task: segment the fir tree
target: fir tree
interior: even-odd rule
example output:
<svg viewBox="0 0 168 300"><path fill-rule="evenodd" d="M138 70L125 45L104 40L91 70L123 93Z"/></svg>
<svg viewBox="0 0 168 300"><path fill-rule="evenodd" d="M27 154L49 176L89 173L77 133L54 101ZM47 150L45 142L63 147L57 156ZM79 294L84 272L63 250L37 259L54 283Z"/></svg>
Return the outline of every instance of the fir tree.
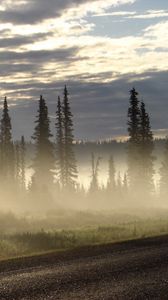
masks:
<svg viewBox="0 0 168 300"><path fill-rule="evenodd" d="M5 96L4 103L2 116L1 123L1 136L0 134L1 142L1 169L4 180L6 178L13 180L14 178L14 148L12 140L12 131L11 120L9 115L9 111L8 106L7 99Z"/></svg>
<svg viewBox="0 0 168 300"><path fill-rule="evenodd" d="M93 193L97 192L99 190L98 177L99 167L101 158L99 156L96 160L95 157L94 153L92 153L91 156L91 171L92 169L91 177L90 192Z"/></svg>
<svg viewBox="0 0 168 300"><path fill-rule="evenodd" d="M146 111L145 105L143 101L141 102L140 113L140 150L139 148L141 160L140 161L140 172L141 190L145 192L146 195L152 193L154 188L153 177L154 173L153 164L154 159L153 154L154 147L153 134L151 130L149 114Z"/></svg>
<svg viewBox="0 0 168 300"><path fill-rule="evenodd" d="M16 184L19 186L17 187L23 191L25 190L25 149L26 151L25 146L24 136L22 136L20 142L16 142L15 147L15 174Z"/></svg>
<svg viewBox="0 0 168 300"><path fill-rule="evenodd" d="M162 165L160 171L160 194L162 198L163 196L163 199L167 199L168 197L168 136L166 139L164 154L164 157L162 163Z"/></svg>
<svg viewBox="0 0 168 300"><path fill-rule="evenodd" d="M140 134L140 110L139 105L138 94L135 89L134 87L130 92L130 106L128 110L128 132L129 136L128 147L128 174L129 184L132 191L134 190L138 191L137 190L139 183L139 172L140 156L139 150Z"/></svg>
<svg viewBox="0 0 168 300"><path fill-rule="evenodd" d="M56 156L57 170L57 174L59 182L62 188L64 185L64 147L64 142L63 121L63 117L62 108L61 104L60 97L58 97L57 109L56 114L56 125L55 123L56 129Z"/></svg>
<svg viewBox="0 0 168 300"><path fill-rule="evenodd" d="M21 137L20 148L20 173L21 189L24 190L25 190L26 185L25 172L25 162L26 152L26 148L24 136Z"/></svg>
<svg viewBox="0 0 168 300"><path fill-rule="evenodd" d="M50 186L53 182L53 176L52 171L54 168L54 162L53 145L50 139L52 136L50 129L50 123L48 115L48 109L44 99L42 96L40 96L38 113L37 118L36 122L35 120L36 125L34 131L34 135L31 137L35 140L36 153L33 165L34 171L33 180L32 182L38 186L41 186L42 189L45 186Z"/></svg>
<svg viewBox="0 0 168 300"><path fill-rule="evenodd" d="M128 124L128 131L130 139L129 142L135 144L134 146L136 146L139 140L139 131L140 117L140 113L138 95L138 91L137 93L134 87L130 92L130 106L128 110L128 119L129 117Z"/></svg>
<svg viewBox="0 0 168 300"><path fill-rule="evenodd" d="M20 188L20 146L18 142L15 144L15 176L16 182L19 188Z"/></svg>
<svg viewBox="0 0 168 300"><path fill-rule="evenodd" d="M63 105L62 109L63 113L63 117L64 137L64 149L63 153L64 157L64 167L63 182L63 186L66 188L70 189L74 188L76 182L77 174L77 169L75 156L73 146L74 139L73 130L73 116L71 112L68 96L69 95L67 89L65 85L64 92Z"/></svg>
<svg viewBox="0 0 168 300"><path fill-rule="evenodd" d="M111 155L109 160L108 173L108 177L107 188L113 191L115 190L115 174L116 172L114 164L113 156Z"/></svg>

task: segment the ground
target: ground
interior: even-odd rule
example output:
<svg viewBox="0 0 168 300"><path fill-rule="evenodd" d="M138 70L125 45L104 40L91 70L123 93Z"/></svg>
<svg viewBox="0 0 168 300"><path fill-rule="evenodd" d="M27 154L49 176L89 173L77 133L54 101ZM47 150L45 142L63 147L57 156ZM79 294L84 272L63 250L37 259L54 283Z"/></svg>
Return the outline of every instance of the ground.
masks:
<svg viewBox="0 0 168 300"><path fill-rule="evenodd" d="M34 257L14 259L0 262L0 299L3 300L7 299L11 300L20 299L29 300L52 299L56 300L81 299L95 299L99 300L108 299L159 299L167 299L168 291L168 235L163 236L124 242L116 244L111 244L96 246L84 247L59 253L52 253Z"/></svg>

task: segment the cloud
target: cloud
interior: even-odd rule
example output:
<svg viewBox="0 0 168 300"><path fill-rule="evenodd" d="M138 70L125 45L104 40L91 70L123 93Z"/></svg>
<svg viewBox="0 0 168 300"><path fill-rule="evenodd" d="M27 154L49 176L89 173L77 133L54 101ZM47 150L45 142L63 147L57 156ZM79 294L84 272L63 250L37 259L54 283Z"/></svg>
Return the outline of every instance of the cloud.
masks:
<svg viewBox="0 0 168 300"><path fill-rule="evenodd" d="M10 108L18 117L15 121L15 128L19 128L20 124L19 118L20 111L25 117L25 124L27 135L32 129L28 124L36 113L37 104L32 100L36 100L42 92L48 101L51 115L55 109L55 103L58 94L62 94L62 88L66 82L69 87L72 98L72 107L75 115L76 131L76 136L85 138L88 133L88 138L97 138L115 136L123 136L126 132L125 121L129 95L128 91L135 83L145 98L150 99L153 124L162 128L167 128L166 121L161 123L157 118L156 109L158 97L162 91L161 84L164 80L163 94L166 93L165 75L168 68L168 39L167 35L168 29L168 21L162 21L158 18L167 14L166 10L149 10L139 12L135 6L127 6L123 4L133 4L135 0L95 0L91 1L85 0L28 0L6 0L1 2L0 11L0 30L1 34L0 45L0 81L1 85L0 96L7 95L10 103L15 106ZM129 35L126 29L122 34L118 35L118 27L130 28L130 22L133 29ZM111 20L125 20L123 24L115 27ZM145 23L143 17L141 22L137 22L136 16L150 16ZM97 19L93 16L111 16L112 18ZM97 131L97 126L101 121L101 132ZM165 95L163 95L162 104L166 106ZM138 23L143 23L143 28L136 27ZM115 37L110 33L115 31ZM161 116L161 110L157 115Z"/></svg>
<svg viewBox="0 0 168 300"><path fill-rule="evenodd" d="M168 16L168 11L166 10L148 10L143 14L138 13L140 12L134 11L119 11L107 12L94 14L93 17L104 17L108 16L113 17L123 17L125 19L147 19L160 18L164 18Z"/></svg>
<svg viewBox="0 0 168 300"><path fill-rule="evenodd" d="M75 137L81 139L102 139L119 136L123 136L127 135L127 114L129 99L129 90L132 88L133 84L139 93L139 99L143 98L151 118L152 128L155 132L159 130L168 128L167 113L168 109L167 94L167 84L168 76L167 72L160 72L152 71L143 74L143 79L139 80L141 76L133 74L127 74L114 81L107 83L91 83L88 78L88 82L78 81L71 81L67 82L70 95L70 99L72 110L74 115L75 131ZM37 109L37 102L40 93L43 93L49 107L49 112L52 117L52 128L54 132L54 119L56 107L57 96L60 95L62 99L64 81L56 81L49 84L44 84L39 82L34 84L32 80L26 87L18 83L17 90L21 88L25 88L26 92L22 94L23 99L17 100L16 89L12 96L15 101L11 102L9 98L9 103L16 103L10 109L11 112L15 136L20 137L20 135L24 133L28 139L29 139L33 131L35 117ZM27 99L24 95L29 96L32 100L27 101ZM162 136L164 136L166 132L162 132ZM32 86L34 88L29 90Z"/></svg>
<svg viewBox="0 0 168 300"><path fill-rule="evenodd" d="M6 63L2 62L4 63L0 64L0 72L2 77L8 77L13 76L17 74L33 74L33 73L38 71L39 69L36 64L26 63L21 63L23 64L16 63L11 65L10 63Z"/></svg>
<svg viewBox="0 0 168 300"><path fill-rule="evenodd" d="M43 21L43 20L60 17L64 11L66 13L69 9L71 15L75 16L76 13L82 12L82 14L86 14L88 12L95 12L99 11L101 12L105 9L109 8L109 7L127 3L133 3L135 0L105 0L107 1L99 0L92 0L92 2L85 0L47 0L49 1L43 0L30 0L22 1L15 0L11 1L3 1L1 5L3 9L0 13L1 22L8 22L16 24L35 24Z"/></svg>
<svg viewBox="0 0 168 300"><path fill-rule="evenodd" d="M41 62L62 61L67 61L71 59L73 60L73 58L77 52L78 50L77 46L72 48L62 49L47 50L34 51L30 51L18 52L12 51L0 52L0 62L17 61L26 61L31 62L31 61L36 63Z"/></svg>
<svg viewBox="0 0 168 300"><path fill-rule="evenodd" d="M42 20L55 17L59 17L61 15L62 11L70 7L71 6L78 5L84 2L83 0L65 0L67 1L60 0L54 1L56 0L47 0L49 1L41 0L35 0L23 1L13 0L12 2L10 1L3 1L2 5L4 5L4 11L0 12L1 22L9 22L19 24L29 24L41 22Z"/></svg>
<svg viewBox="0 0 168 300"><path fill-rule="evenodd" d="M50 36L52 36L52 33L48 34L50 33L44 34L46 33L41 33L35 34L31 36L16 35L12 37L7 37L5 37L5 36L9 34L9 36L10 36L10 31L8 30L3 30L1 35L5 35L4 38L0 38L0 48L14 48L22 46L29 44L31 44L31 45L36 42L43 40L49 37Z"/></svg>
<svg viewBox="0 0 168 300"><path fill-rule="evenodd" d="M107 12L98 14L94 14L92 17L103 17L110 16L119 17L132 16L136 15L136 14L135 10L134 12L132 11L117 11L113 12Z"/></svg>
<svg viewBox="0 0 168 300"><path fill-rule="evenodd" d="M160 18L168 17L168 11L166 10L150 10L145 13L143 14L134 14L131 16L127 16L127 18L136 19L145 19Z"/></svg>
<svg viewBox="0 0 168 300"><path fill-rule="evenodd" d="M5 69L9 71L9 76L12 72L13 76L12 79L14 84L19 80L24 83L33 76L36 81L51 83L57 80L69 81L72 77L74 81L79 79L86 83L90 79L90 82L110 82L119 78L119 77L129 73L142 74L152 69L159 70L167 70L168 66L168 54L162 50L168 48L168 40L167 36L168 26L168 22L159 22L159 23L148 27L138 36L129 36L117 38L104 37L100 36L94 36L90 34L71 35L69 31L57 32L50 31L48 35L46 33L38 34L33 45L29 43L33 36L16 36L16 44L22 44L25 37L25 44L12 50L4 50L0 51L0 62L3 67L0 71L0 76L1 84L10 82L12 78L7 78L7 72ZM15 64L10 71L9 63ZM15 44L15 38L8 40ZM18 61L21 65L19 73ZM25 68L29 64L31 68ZM44 38L41 42L41 40L44 34ZM3 89L0 93L4 93ZM73 25L69 24L70 28ZM29 72L29 77L26 76ZM33 63L34 67L32 68Z"/></svg>

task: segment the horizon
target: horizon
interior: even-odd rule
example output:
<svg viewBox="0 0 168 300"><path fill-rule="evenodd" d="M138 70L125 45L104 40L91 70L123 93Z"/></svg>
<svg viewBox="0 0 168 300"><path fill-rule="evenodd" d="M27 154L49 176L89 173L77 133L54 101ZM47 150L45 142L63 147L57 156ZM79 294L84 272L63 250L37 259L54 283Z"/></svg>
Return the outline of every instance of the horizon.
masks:
<svg viewBox="0 0 168 300"><path fill-rule="evenodd" d="M26 300L53 299L100 299L165 299L168 291L168 269L166 265L168 258L168 67L168 0L0 0L0 7L0 255L0 299Z"/></svg>
<svg viewBox="0 0 168 300"><path fill-rule="evenodd" d="M129 138L129 136L127 130L127 123L128 117L125 113L125 126L124 128L127 133L124 135L114 135L106 137L98 137L94 139L93 137L89 139L88 137L83 138L74 136L74 142L76 143L80 143L80 141L85 142L101 142L115 141L120 142L127 142ZM32 132L29 132L29 135L25 135L23 129L21 134L19 136L18 134L18 130L15 126L12 126L12 136L13 136L15 141L20 140L21 136L25 137L27 142L31 142L32 138ZM153 133L153 136L155 140L160 139L166 139L168 135L168 129L164 128L158 129L153 130L153 128L151 128ZM15 122L17 118L15 120L15 109L13 112L13 107L15 107L11 101L11 103L9 102L7 96L3 97L7 99L7 100L10 113L11 117L12 125L16 123ZM49 110L49 115L51 131L55 132L55 125L56 115L52 114L52 116L50 111ZM36 111L34 111L34 116L30 116L32 117L32 122L31 127L32 125L32 131L35 122L36 112L37 112L39 99L35 101L34 102L34 110L36 107ZM0 117L2 114L3 108L3 102L1 105ZM149 116L151 121L152 121L152 116L150 112L148 111ZM56 139L54 133L51 139L52 141ZM76 132L76 127L77 129L75 122L74 123L74 132ZM47 100L46 102L48 109L50 108L48 105ZM76 117L72 112L75 121ZM128 112L128 106L127 108L126 113ZM129 97L128 99L128 104L129 106ZM56 102L55 104L55 110L56 108ZM138 99L139 97L139 92L138 94ZM1 100L1 102L5 101ZM113 128L110 129L113 130ZM18 121L20 124L19 120Z"/></svg>
<svg viewBox="0 0 168 300"><path fill-rule="evenodd" d="M167 96L168 62L167 56L168 42L167 34L168 26L168 4L166 0L157 1L153 0L110 0L106 1L96 0L91 2L80 0L56 1L50 0L46 2L42 0L29 1L15 0L2 0L0 7L0 26L1 38L0 61L1 99L6 95L10 104L11 116L14 121L13 126L14 137L18 138L24 134L26 139L31 136L37 107L36 101L41 93L47 101L51 118L56 109L56 103L58 95L62 96L63 87L66 83L70 94L70 99L74 118L76 139L107 139L113 137L126 136L126 117L129 98L129 91L133 85L139 93L140 101L143 97L151 117L151 123L155 136L167 136L168 128L167 116L168 110ZM99 133L96 127L99 126Z"/></svg>

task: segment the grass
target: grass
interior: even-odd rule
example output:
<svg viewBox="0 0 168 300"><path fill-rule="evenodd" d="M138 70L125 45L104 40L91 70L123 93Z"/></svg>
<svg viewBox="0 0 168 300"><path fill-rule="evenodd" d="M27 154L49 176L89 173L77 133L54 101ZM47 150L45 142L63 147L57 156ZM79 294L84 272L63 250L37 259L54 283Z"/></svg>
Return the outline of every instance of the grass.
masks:
<svg viewBox="0 0 168 300"><path fill-rule="evenodd" d="M41 230L37 232L29 232L6 234L0 234L0 259L6 259L11 257L26 256L34 254L38 254L47 252L64 250L71 249L77 247L89 245L112 243L115 242L151 236L164 234L168 233L168 223L167 219L151 219L147 220L142 220L135 222L128 222L114 226L101 226L85 228L70 230L63 230L49 231Z"/></svg>

